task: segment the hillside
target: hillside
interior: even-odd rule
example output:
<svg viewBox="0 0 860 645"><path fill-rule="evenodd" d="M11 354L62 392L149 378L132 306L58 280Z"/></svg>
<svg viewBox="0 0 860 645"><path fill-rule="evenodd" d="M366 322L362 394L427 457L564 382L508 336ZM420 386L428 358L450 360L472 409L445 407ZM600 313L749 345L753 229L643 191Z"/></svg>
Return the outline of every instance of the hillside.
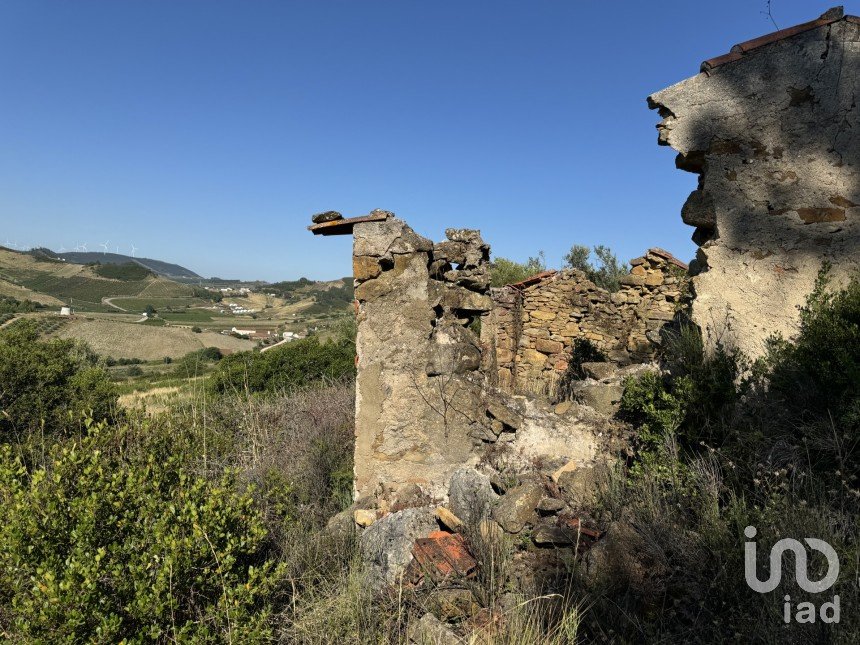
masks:
<svg viewBox="0 0 860 645"><path fill-rule="evenodd" d="M72 304L79 309L94 311L105 311L113 308L108 300L116 297L137 298L190 298L195 294L191 287L174 282L163 277L145 273L133 274L136 279L115 279L99 275L98 267L91 267L50 258L42 254L23 253L0 248L0 293L20 299L27 299L51 305Z"/></svg>
<svg viewBox="0 0 860 645"><path fill-rule="evenodd" d="M201 278L198 274L180 265L147 258L138 258L120 254L95 252L78 252L56 253L47 249L39 249L34 253L42 253L51 258L61 258L68 263L81 264L123 264L132 263L137 264L161 276L171 278Z"/></svg>

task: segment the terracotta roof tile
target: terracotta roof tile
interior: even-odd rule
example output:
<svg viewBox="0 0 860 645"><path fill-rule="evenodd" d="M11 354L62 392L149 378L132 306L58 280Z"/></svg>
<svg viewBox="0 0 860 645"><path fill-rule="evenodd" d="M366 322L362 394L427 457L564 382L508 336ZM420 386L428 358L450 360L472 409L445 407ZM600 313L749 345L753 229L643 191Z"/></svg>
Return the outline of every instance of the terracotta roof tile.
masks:
<svg viewBox="0 0 860 645"><path fill-rule="evenodd" d="M478 563L470 552L462 535L449 533L444 531L434 531L426 538L419 538L414 543L412 551L415 567L411 567L414 572L412 578L427 576L436 581L449 577L470 576L476 571Z"/></svg>
<svg viewBox="0 0 860 645"><path fill-rule="evenodd" d="M543 280L556 274L557 270L547 270L532 276L520 282L507 285L508 286L517 289L522 289L542 281Z"/></svg>
<svg viewBox="0 0 860 645"><path fill-rule="evenodd" d="M860 17L854 16L845 16L842 7L836 7L829 10L817 19L778 31L735 45L729 53L706 60L701 64L701 71L706 73L715 68L725 64L739 60L747 53L761 47L799 34L820 27L832 24L843 19L853 23L860 23Z"/></svg>

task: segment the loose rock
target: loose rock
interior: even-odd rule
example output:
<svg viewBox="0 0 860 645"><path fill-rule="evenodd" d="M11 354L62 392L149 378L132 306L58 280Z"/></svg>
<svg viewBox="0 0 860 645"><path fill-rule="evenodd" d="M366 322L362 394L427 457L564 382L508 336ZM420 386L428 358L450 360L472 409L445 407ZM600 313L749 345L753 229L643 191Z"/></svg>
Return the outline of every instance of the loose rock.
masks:
<svg viewBox="0 0 860 645"><path fill-rule="evenodd" d="M326 211L312 215L312 222L316 224L339 220L343 219L343 215L336 211Z"/></svg>

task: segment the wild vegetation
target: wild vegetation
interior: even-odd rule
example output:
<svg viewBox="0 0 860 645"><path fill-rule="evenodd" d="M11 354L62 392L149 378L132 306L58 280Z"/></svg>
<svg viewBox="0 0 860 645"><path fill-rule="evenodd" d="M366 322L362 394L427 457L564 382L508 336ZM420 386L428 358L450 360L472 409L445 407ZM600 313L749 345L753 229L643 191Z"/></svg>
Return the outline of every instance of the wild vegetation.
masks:
<svg viewBox="0 0 860 645"><path fill-rule="evenodd" d="M754 365L726 345L706 354L697 329L686 327L670 342L665 359L670 372L665 376L650 374L627 384L621 410L637 429L638 454L621 475L614 478L600 511L608 523L622 518L637 527L640 556L622 561L595 600L595 609L585 619L604 634L609 630L624 640L650 640L728 642L738 638L751 642L855 642L860 636L860 620L842 611L840 624L784 622L783 594L757 594L744 585L744 562L739 537L746 526L756 526L759 539L773 543L781 537L817 536L836 548L842 566L837 584L827 595L839 595L843 608L858 603L858 513L860 506L857 457L860 388L860 282L853 280L844 290L830 290L825 272L801 313L801 330L794 341L773 338L769 354ZM784 589L794 602L822 601L793 584L793 572L785 562ZM812 562L811 579L823 577L823 560ZM658 612L655 601L668 608Z"/></svg>
<svg viewBox="0 0 860 645"><path fill-rule="evenodd" d="M296 340L277 350L264 353L239 353L223 358L208 383L214 393L272 393L281 392L325 379L334 380L354 375L354 348L348 342L340 341L323 342L313 336L306 339Z"/></svg>
<svg viewBox="0 0 860 645"><path fill-rule="evenodd" d="M432 585L375 596L368 586L351 530L325 525L350 502L353 441L353 347L345 333L326 343L314 337L261 354L221 357L208 347L164 368L187 371L205 363L214 372L190 397L153 416L115 410L116 393L93 354L72 341L41 341L31 328L0 332L0 381L7 385L0 406L0 631L13 642L273 642L330 643L401 642L434 602ZM617 544L597 568L585 555L570 562L564 593L517 597L506 585L513 544L470 527L465 531L480 568L468 587L492 620L467 626L481 643L651 642L856 642L860 630L856 608L858 482L856 460L860 363L860 282L834 292L823 277L802 314L800 334L793 340L774 339L768 356L754 365L725 345L708 354L696 329L685 327L666 343L666 373L628 382L621 412L635 430L634 450L603 483L589 518L605 530L607 545ZM843 609L838 630L821 622L810 625L782 622L782 599L754 593L744 585L743 555L738 537L746 525L756 526L762 539L815 534L838 551L843 569L836 587ZM811 578L820 577L823 562L812 560ZM786 590L798 602L805 593L787 583ZM593 357L588 347L581 347L582 360Z"/></svg>
<svg viewBox="0 0 860 645"><path fill-rule="evenodd" d="M39 341L37 328L32 322L23 320L13 326L0 331L0 415L0 441L9 441L11 437L25 436L31 433L52 433L65 431L71 419L79 419L85 414L96 421L109 418L115 410L117 396L107 375L99 366L96 355L83 343L67 340Z"/></svg>
<svg viewBox="0 0 860 645"><path fill-rule="evenodd" d="M629 267L624 262L619 262L616 255L607 247L603 245L598 245L593 248L593 255L597 258L598 264L594 264L591 260L592 251L585 245L573 245L562 261L564 268L577 269L582 270L593 283L611 292L619 291L620 287L620 279L629 272Z"/></svg>
<svg viewBox="0 0 860 645"><path fill-rule="evenodd" d="M495 258L491 263L490 274L491 286L495 287L499 287L520 282L530 277L547 269L545 256L542 250L537 256L531 257L524 263L519 263L515 261L500 257Z"/></svg>
<svg viewBox="0 0 860 645"><path fill-rule="evenodd" d="M574 244L563 258L562 267L566 269L577 269L583 271L590 280L600 287L612 292L618 291L620 287L620 279L629 272L629 267L618 259L611 249L603 245L594 246L593 252L585 245ZM545 254L541 251L537 256L531 257L523 263L500 257L493 260L491 264L491 286L499 287L520 282L534 275L547 270ZM597 260L596 264L591 260L592 254Z"/></svg>
<svg viewBox="0 0 860 645"><path fill-rule="evenodd" d="M43 305L29 300L22 301L12 297L6 297L0 296L0 314L28 313L36 311L43 308Z"/></svg>

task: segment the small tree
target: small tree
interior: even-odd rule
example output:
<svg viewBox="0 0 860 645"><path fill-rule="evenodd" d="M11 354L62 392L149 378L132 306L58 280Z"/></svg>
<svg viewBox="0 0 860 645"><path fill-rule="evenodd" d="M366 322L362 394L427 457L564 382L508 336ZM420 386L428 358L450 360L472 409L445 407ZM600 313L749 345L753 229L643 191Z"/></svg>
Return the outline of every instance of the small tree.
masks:
<svg viewBox="0 0 860 645"><path fill-rule="evenodd" d="M589 261L591 250L585 245L574 244L563 258L563 266L566 268L582 270L587 273L591 272L593 268Z"/></svg>
<svg viewBox="0 0 860 645"><path fill-rule="evenodd" d="M589 260L592 252L587 246L574 244L564 258L564 267L583 271L589 279L597 285L611 292L620 290L620 279L629 272L629 267L624 263L618 261L617 257L610 248L603 245L598 245L593 248L593 252L599 262L596 266Z"/></svg>

